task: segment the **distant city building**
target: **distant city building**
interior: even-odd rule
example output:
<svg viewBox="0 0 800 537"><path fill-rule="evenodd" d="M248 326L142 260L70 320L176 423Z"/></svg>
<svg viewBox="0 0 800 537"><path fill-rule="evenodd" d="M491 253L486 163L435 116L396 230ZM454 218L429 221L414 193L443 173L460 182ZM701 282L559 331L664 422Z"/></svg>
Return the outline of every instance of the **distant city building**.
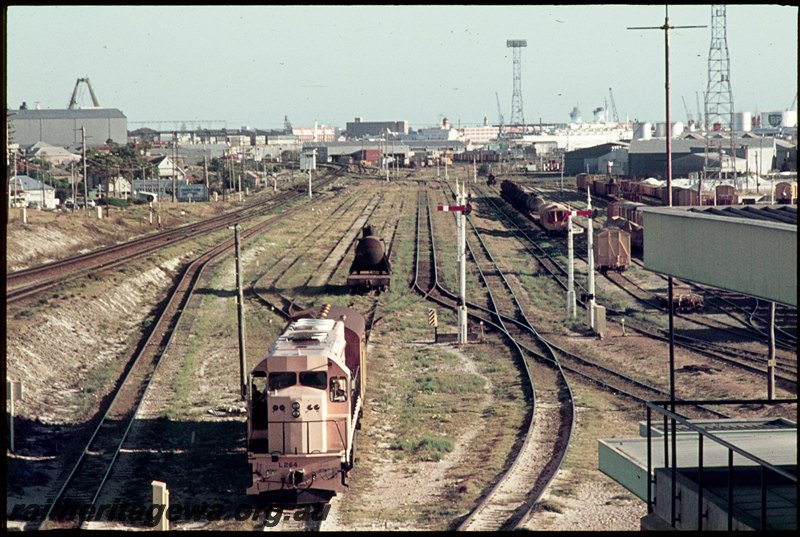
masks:
<svg viewBox="0 0 800 537"><path fill-rule="evenodd" d="M81 126L85 129L87 147L105 146L109 140L121 145L127 144L127 118L120 110L111 108L90 108L88 109L59 109L41 110L23 109L10 111L8 115L13 132L13 141L25 148L32 146L38 142L45 142L54 146L67 147L79 147L81 143Z"/></svg>
<svg viewBox="0 0 800 537"><path fill-rule="evenodd" d="M292 127L292 134L295 135L300 143L309 142L335 142L337 138L337 128L323 125L319 126L315 124L313 127Z"/></svg>
<svg viewBox="0 0 800 537"><path fill-rule="evenodd" d="M361 117L356 117L354 121L346 123L346 134L348 138L354 139L362 138L368 136L380 136L388 133L398 135L408 135L409 132L408 121L402 121L364 122Z"/></svg>
<svg viewBox="0 0 800 537"><path fill-rule="evenodd" d="M499 133L499 127L491 126L483 126L481 127L466 127L457 130L459 137L466 142L471 143L484 143L498 139Z"/></svg>

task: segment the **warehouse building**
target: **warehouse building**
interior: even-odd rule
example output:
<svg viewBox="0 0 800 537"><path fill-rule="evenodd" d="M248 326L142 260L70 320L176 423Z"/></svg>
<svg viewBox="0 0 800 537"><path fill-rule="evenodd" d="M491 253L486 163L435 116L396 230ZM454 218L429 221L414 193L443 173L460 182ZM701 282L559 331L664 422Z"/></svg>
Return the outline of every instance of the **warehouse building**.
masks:
<svg viewBox="0 0 800 537"><path fill-rule="evenodd" d="M358 139L370 136L377 136L384 135L388 132L392 134L401 135L408 135L409 132L408 121L402 121L364 122L361 117L356 117L354 122L346 122L346 136L350 139Z"/></svg>
<svg viewBox="0 0 800 537"><path fill-rule="evenodd" d="M120 145L127 144L127 118L120 110L111 108L86 108L82 109L60 109L38 110L25 109L15 110L8 115L13 130L12 139L23 148L27 148L39 142L44 142L56 146L71 148L80 147L82 142L82 126L85 130L86 142L87 147L105 146L109 140Z"/></svg>

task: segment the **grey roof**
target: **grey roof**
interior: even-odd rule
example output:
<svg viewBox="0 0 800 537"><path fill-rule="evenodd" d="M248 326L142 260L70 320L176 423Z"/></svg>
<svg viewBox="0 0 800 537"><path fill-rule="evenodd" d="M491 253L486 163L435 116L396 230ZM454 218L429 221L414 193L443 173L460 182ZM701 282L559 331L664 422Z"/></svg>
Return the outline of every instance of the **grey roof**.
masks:
<svg viewBox="0 0 800 537"><path fill-rule="evenodd" d="M18 119L22 120L41 119L86 119L109 118L127 118L120 110L112 108L87 108L85 109L47 109L35 110L31 109L21 110L15 110L9 113L9 117L12 121Z"/></svg>
<svg viewBox="0 0 800 537"><path fill-rule="evenodd" d="M627 142L618 141L614 142L609 142L590 147L576 149L565 153L565 158L595 158L603 156L618 148L628 148L630 144Z"/></svg>
<svg viewBox="0 0 800 537"><path fill-rule="evenodd" d="M35 179L29 176L25 175L18 175L9 179L11 187L16 187L18 183L22 188L25 191L42 190L42 182ZM44 190L54 190L54 188L44 183Z"/></svg>
<svg viewBox="0 0 800 537"><path fill-rule="evenodd" d="M629 154L643 154L664 153L666 150L666 142L664 138L654 138L644 140L640 139L631 141L629 147ZM672 154L683 153L690 153L693 148L705 148L705 140L690 139L672 139L671 150Z"/></svg>
<svg viewBox="0 0 800 537"><path fill-rule="evenodd" d="M797 225L797 208L793 205L741 205L739 206L720 206L704 208L693 207L690 211L727 217L743 218L796 225Z"/></svg>

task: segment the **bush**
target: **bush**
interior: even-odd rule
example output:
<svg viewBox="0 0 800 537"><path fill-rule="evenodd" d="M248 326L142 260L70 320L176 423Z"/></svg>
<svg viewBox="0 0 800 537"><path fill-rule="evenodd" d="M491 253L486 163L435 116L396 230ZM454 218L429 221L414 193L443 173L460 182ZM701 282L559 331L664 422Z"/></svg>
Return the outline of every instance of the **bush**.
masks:
<svg viewBox="0 0 800 537"><path fill-rule="evenodd" d="M118 198L113 198L103 197L98 200L98 205L107 205L114 206L124 208L128 208L128 202L122 199Z"/></svg>

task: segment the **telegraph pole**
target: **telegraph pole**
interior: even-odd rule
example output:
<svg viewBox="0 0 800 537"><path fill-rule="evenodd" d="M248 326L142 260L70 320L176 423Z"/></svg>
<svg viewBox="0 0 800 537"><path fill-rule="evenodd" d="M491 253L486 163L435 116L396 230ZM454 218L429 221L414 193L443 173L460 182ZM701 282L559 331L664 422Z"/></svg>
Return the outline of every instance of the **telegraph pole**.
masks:
<svg viewBox="0 0 800 537"><path fill-rule="evenodd" d="M666 149L667 171L667 186L668 190L667 205L672 207L672 177L671 144L670 105L669 52L669 30L677 28L702 28L706 26L685 26L675 27L669 25L668 12L668 6L665 6L665 21L662 27L631 27L627 29L660 29L665 31L665 90L666 112ZM675 371L674 348L674 315L673 292L673 278L669 275L668 280L669 339L670 398L670 411L675 413ZM672 497L676 497L676 472L677 464L676 441L676 422L672 418L672 467L673 471L672 478L672 487L671 491ZM672 501L671 524L674 528L677 519L676 506Z"/></svg>
<svg viewBox="0 0 800 537"><path fill-rule="evenodd" d="M238 329L240 366L240 376L241 396L242 400L246 400L247 386L246 352L245 351L245 330L243 304L243 295L242 278L240 240L240 228L238 223L234 225L235 235L235 267L236 275L237 297Z"/></svg>
<svg viewBox="0 0 800 537"><path fill-rule="evenodd" d="M588 324L594 331L595 327L595 310L596 306L595 301L594 263L593 242L593 219L588 217L587 242L588 286L589 297L588 316ZM591 206L590 189L587 184L587 210L591 212Z"/></svg>
<svg viewBox="0 0 800 537"><path fill-rule="evenodd" d="M173 166L172 189L172 203L176 203L176 190L177 182L176 184L177 168L177 132L174 132L173 145L174 143L174 159Z"/></svg>
<svg viewBox="0 0 800 537"><path fill-rule="evenodd" d="M204 154L204 172L206 192L206 201L209 201L210 196L209 185L208 168L208 164L207 155Z"/></svg>
<svg viewBox="0 0 800 537"><path fill-rule="evenodd" d="M85 132L85 126L81 126L82 146L82 154L83 170L84 192L84 206L88 214L88 183L87 170L86 155Z"/></svg>

